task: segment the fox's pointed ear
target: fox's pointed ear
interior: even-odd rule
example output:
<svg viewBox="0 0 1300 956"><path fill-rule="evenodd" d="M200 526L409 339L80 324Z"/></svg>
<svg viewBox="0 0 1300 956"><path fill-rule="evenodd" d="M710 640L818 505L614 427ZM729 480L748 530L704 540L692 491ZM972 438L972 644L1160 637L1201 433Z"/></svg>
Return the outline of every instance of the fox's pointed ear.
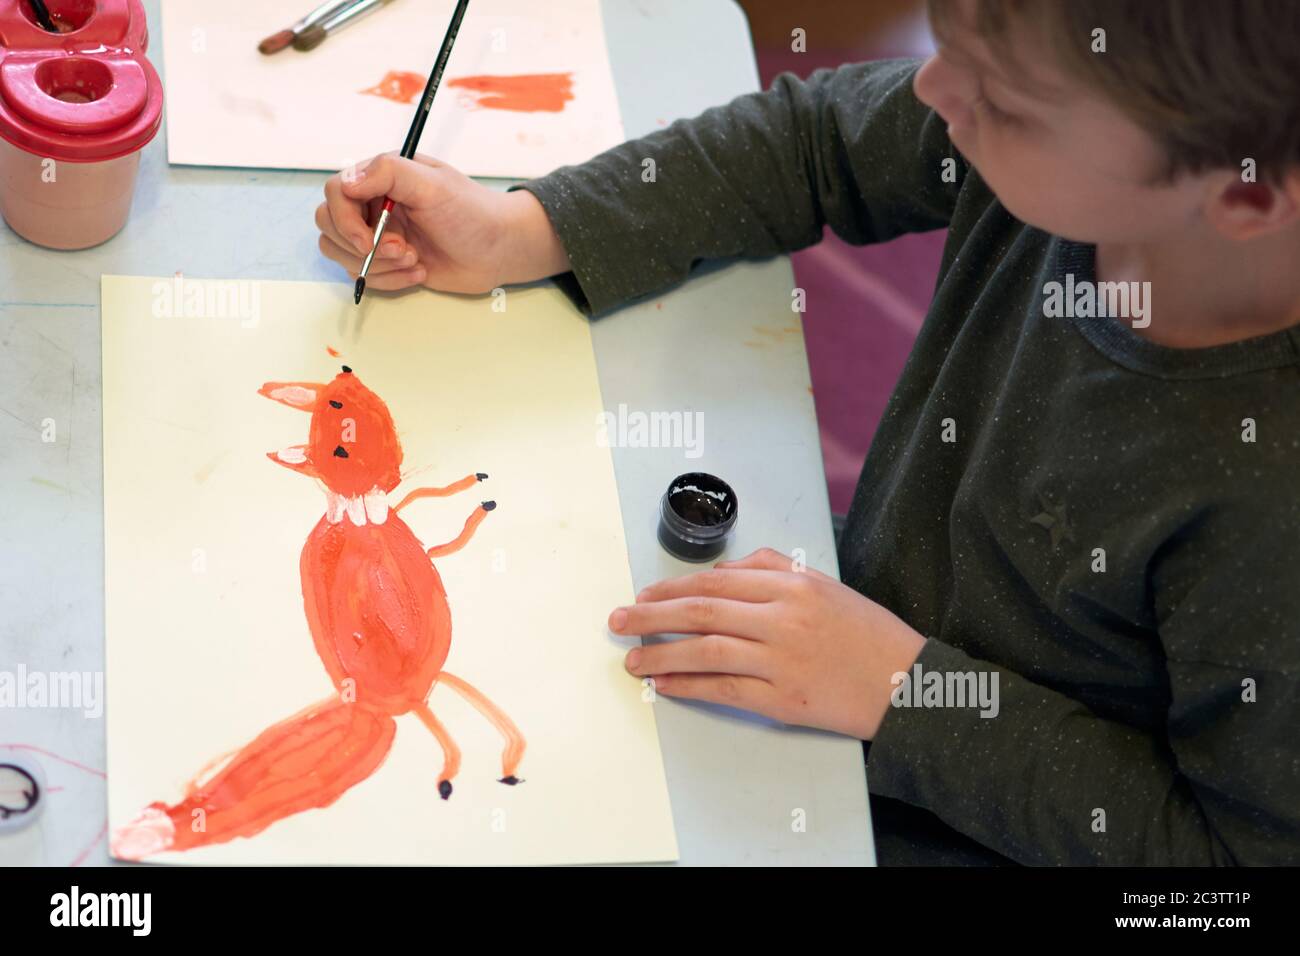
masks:
<svg viewBox="0 0 1300 956"><path fill-rule="evenodd" d="M309 412L313 411L319 396L325 387L323 384L306 382L267 382L258 390L259 394L288 406Z"/></svg>
<svg viewBox="0 0 1300 956"><path fill-rule="evenodd" d="M294 471L315 477L317 473L316 468L307 455L307 445L294 445L275 451L267 453L267 458Z"/></svg>

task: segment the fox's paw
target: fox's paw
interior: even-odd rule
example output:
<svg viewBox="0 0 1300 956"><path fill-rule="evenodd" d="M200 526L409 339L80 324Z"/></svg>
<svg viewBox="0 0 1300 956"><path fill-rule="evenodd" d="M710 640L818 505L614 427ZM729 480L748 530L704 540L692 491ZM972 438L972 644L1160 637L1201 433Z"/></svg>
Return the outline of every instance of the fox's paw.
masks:
<svg viewBox="0 0 1300 956"><path fill-rule="evenodd" d="M161 810L162 804L149 805L134 821L119 829L115 834L111 842L112 855L119 859L135 861L170 848L174 840L175 829L171 819Z"/></svg>

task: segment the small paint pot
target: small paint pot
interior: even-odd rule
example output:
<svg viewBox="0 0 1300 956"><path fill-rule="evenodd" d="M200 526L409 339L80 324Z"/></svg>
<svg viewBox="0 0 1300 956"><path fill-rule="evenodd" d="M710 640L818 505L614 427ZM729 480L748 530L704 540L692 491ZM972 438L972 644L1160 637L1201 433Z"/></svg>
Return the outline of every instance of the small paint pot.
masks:
<svg viewBox="0 0 1300 956"><path fill-rule="evenodd" d="M711 560L723 552L738 516L738 501L732 488L725 481L706 473L686 473L674 479L661 499L658 537L662 546L675 557L688 562L702 562Z"/></svg>
<svg viewBox="0 0 1300 956"><path fill-rule="evenodd" d="M140 0L46 0L60 32L50 33L40 28L28 2L0 5L0 213L14 231L35 244L57 249L81 249L102 243L122 229L130 211L142 150L159 131L162 114L162 83L144 54L149 34Z"/></svg>
<svg viewBox="0 0 1300 956"><path fill-rule="evenodd" d="M46 779L40 765L30 756L15 750L0 747L0 834L24 828L35 822L41 815L47 800L47 790Z"/></svg>

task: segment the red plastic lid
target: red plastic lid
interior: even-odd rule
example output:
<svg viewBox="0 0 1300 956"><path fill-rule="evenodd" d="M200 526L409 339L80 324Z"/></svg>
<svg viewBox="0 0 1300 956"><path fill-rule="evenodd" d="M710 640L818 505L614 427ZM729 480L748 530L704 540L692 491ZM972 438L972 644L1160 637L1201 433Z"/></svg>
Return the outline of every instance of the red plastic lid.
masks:
<svg viewBox="0 0 1300 956"><path fill-rule="evenodd" d="M147 28L140 0L45 0L57 25L68 32L50 33L40 28L27 0L0 0L0 137L22 149L39 156L67 162L95 162L113 159L139 150L153 138L161 125L163 92L158 74L143 54L147 44Z"/></svg>

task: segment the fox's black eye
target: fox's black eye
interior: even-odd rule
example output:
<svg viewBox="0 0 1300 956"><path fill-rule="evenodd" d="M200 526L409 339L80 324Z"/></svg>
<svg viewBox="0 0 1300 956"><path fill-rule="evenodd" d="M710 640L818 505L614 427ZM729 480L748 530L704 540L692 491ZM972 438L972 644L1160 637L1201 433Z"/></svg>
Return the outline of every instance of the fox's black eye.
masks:
<svg viewBox="0 0 1300 956"><path fill-rule="evenodd" d="M338 409L343 408L342 403L335 400L330 400L329 403L333 408Z"/></svg>
<svg viewBox="0 0 1300 956"><path fill-rule="evenodd" d="M347 452L344 448L340 445L336 447L333 453L334 456L347 459L349 457Z"/></svg>

